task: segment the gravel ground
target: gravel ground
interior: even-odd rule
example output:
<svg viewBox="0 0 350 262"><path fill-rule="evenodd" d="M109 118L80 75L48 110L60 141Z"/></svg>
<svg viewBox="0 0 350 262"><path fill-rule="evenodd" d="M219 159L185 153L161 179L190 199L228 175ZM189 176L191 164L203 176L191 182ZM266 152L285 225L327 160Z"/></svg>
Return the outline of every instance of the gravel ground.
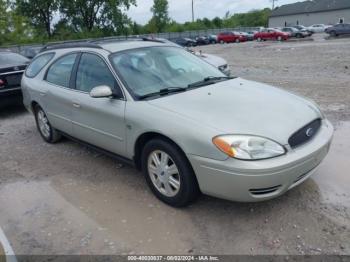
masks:
<svg viewBox="0 0 350 262"><path fill-rule="evenodd" d="M220 55L228 59L234 75L276 85L316 100L336 127L334 142L329 155L312 178L283 196L267 202L246 204L230 202L203 196L192 206L182 209L174 209L159 202L149 191L141 174L133 168L121 165L114 160L68 140L52 145L44 143L36 130L33 117L22 108L9 108L0 110L0 224L16 254L218 254L350 254L350 195L349 190L350 150L350 94L349 90L350 74L350 39L323 41L321 37L316 37L315 41L277 43L273 42L218 45L197 48L206 52Z"/></svg>

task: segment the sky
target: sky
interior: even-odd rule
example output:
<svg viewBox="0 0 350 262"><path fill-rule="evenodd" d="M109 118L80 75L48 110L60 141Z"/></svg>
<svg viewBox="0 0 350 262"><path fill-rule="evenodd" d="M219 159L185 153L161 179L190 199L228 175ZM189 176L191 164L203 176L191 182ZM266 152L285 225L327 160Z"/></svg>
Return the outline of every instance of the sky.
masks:
<svg viewBox="0 0 350 262"><path fill-rule="evenodd" d="M261 9L267 7L272 7L272 4L270 0L194 0L195 19L207 17L207 18L211 19L217 16L223 17L228 10L232 14L246 12L255 9ZM168 0L169 4L169 14L171 18L178 22L183 23L192 19L191 8L191 0ZM146 24L152 16L150 9L153 4L153 0L137 0L137 6L131 7L127 13L135 21L140 24ZM291 3L298 2L298 0L278 0L275 5L278 6Z"/></svg>

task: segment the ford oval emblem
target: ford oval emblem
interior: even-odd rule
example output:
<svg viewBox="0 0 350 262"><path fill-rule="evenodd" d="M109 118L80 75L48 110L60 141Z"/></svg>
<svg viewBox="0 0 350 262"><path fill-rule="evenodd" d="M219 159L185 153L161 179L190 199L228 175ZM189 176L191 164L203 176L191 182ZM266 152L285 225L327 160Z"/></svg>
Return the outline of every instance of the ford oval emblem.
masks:
<svg viewBox="0 0 350 262"><path fill-rule="evenodd" d="M314 129L312 128L308 128L306 131L306 135L307 137L311 137L314 133Z"/></svg>
<svg viewBox="0 0 350 262"><path fill-rule="evenodd" d="M20 68L16 66L13 68L14 71L18 71L19 69Z"/></svg>

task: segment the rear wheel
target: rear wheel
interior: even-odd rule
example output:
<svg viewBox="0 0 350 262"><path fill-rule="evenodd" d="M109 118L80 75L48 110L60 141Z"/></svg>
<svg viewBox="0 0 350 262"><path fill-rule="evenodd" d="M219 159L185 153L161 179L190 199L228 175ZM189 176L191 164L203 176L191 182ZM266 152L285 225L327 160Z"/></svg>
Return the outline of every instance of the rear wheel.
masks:
<svg viewBox="0 0 350 262"><path fill-rule="evenodd" d="M39 105L36 105L34 109L35 117L38 131L44 140L49 143L54 143L60 140L61 136L58 131L51 126L45 112L44 111Z"/></svg>
<svg viewBox="0 0 350 262"><path fill-rule="evenodd" d="M152 191L156 196L159 199L169 205L176 207L186 206L196 199L199 193L198 184L191 166L188 160L179 148L173 144L163 139L154 139L147 143L143 149L142 158L142 169L148 184Z"/></svg>

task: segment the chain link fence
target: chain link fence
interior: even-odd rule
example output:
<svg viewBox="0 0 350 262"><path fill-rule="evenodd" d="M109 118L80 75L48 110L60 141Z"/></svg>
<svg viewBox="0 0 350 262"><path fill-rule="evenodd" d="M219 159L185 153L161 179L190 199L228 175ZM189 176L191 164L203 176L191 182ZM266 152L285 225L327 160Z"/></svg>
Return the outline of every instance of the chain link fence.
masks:
<svg viewBox="0 0 350 262"><path fill-rule="evenodd" d="M167 39L171 41L180 38L193 38L203 36L216 35L222 32L229 31L247 32L254 31L258 31L263 27L239 27L235 28L218 28L214 29L198 30L179 32L157 33L153 34L131 35L120 36L116 36L103 38L98 39L106 39L110 38L123 40L124 39L144 37L149 37L162 38ZM0 47L0 50L10 50L19 53L23 53L27 49L32 49L39 48L43 47L43 44L25 44L23 45L13 45L4 47ZM96 40L91 38L92 39L82 39L69 41L51 42L49 43L53 43L78 42Z"/></svg>

